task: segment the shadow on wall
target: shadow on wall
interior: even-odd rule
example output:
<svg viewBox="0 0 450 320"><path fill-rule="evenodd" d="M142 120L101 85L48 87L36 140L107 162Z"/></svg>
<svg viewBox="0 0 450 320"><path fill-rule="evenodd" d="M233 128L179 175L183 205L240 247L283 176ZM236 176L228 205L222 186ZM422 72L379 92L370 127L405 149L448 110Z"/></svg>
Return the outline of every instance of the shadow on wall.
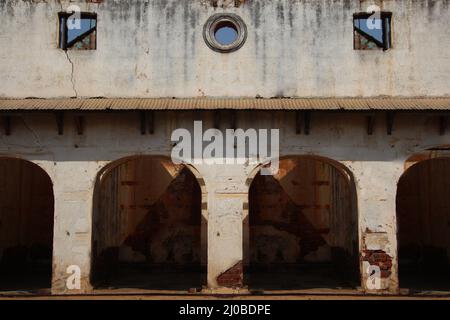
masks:
<svg viewBox="0 0 450 320"><path fill-rule="evenodd" d="M335 167L317 159L300 157L281 160L279 174L275 176L263 176L258 173L251 185L249 195L249 240L247 258L249 262L246 268L245 282L252 289L276 290L307 289L325 287L329 288L354 287L359 285L359 275L357 217L352 205L352 190L348 177Z"/></svg>
<svg viewBox="0 0 450 320"><path fill-rule="evenodd" d="M187 167L174 165L168 160L150 157L140 157L121 164L103 175L100 181L97 208L94 217L93 252L93 283L98 287L153 289L162 290L187 290L201 287L204 275L201 265L202 248L201 237L201 190L195 177Z"/></svg>

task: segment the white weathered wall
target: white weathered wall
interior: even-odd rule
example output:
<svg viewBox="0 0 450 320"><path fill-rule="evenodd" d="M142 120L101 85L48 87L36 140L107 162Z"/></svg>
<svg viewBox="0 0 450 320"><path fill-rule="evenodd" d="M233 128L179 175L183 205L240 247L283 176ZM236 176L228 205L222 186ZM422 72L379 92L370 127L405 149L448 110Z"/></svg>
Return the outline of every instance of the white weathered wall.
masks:
<svg viewBox="0 0 450 320"><path fill-rule="evenodd" d="M137 113L103 114L87 114L85 133L80 136L76 134L72 114L66 115L65 135L58 136L54 117L50 114L26 114L12 118L12 133L9 137L0 132L0 156L13 156L30 160L44 168L54 183L55 205L53 293L76 293L65 289L66 269L71 264L79 265L82 270L82 293L91 290L89 283L91 240L92 205L95 181L98 173L107 164L121 158L141 154L170 156L171 147L170 136L174 128L187 128L192 130L194 119L204 120L204 129L212 127L213 114L208 112L202 114L187 112L156 113L154 135L140 135L139 120ZM360 250L383 250L393 258L392 276L383 285L390 293L397 290L396 260L397 256L395 206L396 184L404 169L405 160L413 154L435 146L449 144L450 132L443 136L438 135L436 116L401 114L397 116L392 137L387 135L383 113L376 117L374 134L370 136L366 133L365 116L356 114L313 114L310 135L296 135L295 130L295 117L285 112L239 112L237 116L237 128L280 128L281 156L294 155L314 155L330 158L346 166L353 176L355 181L358 207ZM243 259L243 220L247 213L246 207L248 186L245 181L255 173L255 165L203 165L194 165L197 177L202 177L204 181L202 188L203 202L207 202L203 215L208 218L208 285L213 289L217 287L216 277ZM222 125L226 128L226 118Z"/></svg>
<svg viewBox="0 0 450 320"><path fill-rule="evenodd" d="M448 0L382 0L383 10L393 11L393 49L386 51L353 51L353 13L365 10L372 1L330 0L248 0L238 8L213 8L208 0L142 0L134 1L104 0L99 4L70 0L70 4L79 4L82 10L96 12L98 16L97 51L63 51L57 48L58 30L57 13L69 5L69 0L47 1L1 0L0 5L0 97L177 97L226 96L230 97L317 96L448 96L450 79L450 8ZM248 40L240 50L226 55L214 52L204 44L202 29L207 19L215 12L235 12L243 18L248 27Z"/></svg>
<svg viewBox="0 0 450 320"><path fill-rule="evenodd" d="M402 1L384 0L383 9L393 11L393 50L385 51L353 51L352 13L366 10L359 1L341 0L252 0L237 8L212 8L207 0L179 0L131 1L106 0L99 4L76 1L83 10L98 13L98 46L96 51L63 51L57 48L58 28L57 13L67 7L70 1L40 1L0 0L0 97L121 97L274 96L448 96L450 79L450 6L447 0ZM55 207L53 293L77 293L65 290L66 268L70 265L80 265L82 272L82 292L89 292L92 202L97 174L109 162L136 154L171 155L170 135L174 129L182 127L192 128L192 122L199 117L189 112L157 113L155 135L140 136L138 114L93 114L87 116L85 134L77 136L71 114L67 115L65 134L58 137L54 116L47 114L26 114L12 118L12 136L0 135L0 156L15 156L33 161L44 168L54 183ZM243 128L281 128L281 155L318 155L342 162L354 175L358 202L360 249L383 250L393 258L392 276L382 284L390 293L397 290L396 260L397 256L395 206L396 185L408 157L427 148L449 143L450 133L439 137L436 117L417 115L401 115L396 119L393 136L387 136L383 115L377 116L374 136L366 135L364 115L313 115L311 136L295 135L295 117L289 113L239 112L237 126ZM254 166L218 166L196 165L205 182L203 193L208 205L203 214L208 216L208 286L217 288L217 276L243 259L243 219L246 214L247 190L246 180L255 170ZM204 43L202 33L203 24L214 12L237 12L247 24L249 31L247 43L236 53L222 54L211 51ZM205 113L205 127L212 124L213 114Z"/></svg>

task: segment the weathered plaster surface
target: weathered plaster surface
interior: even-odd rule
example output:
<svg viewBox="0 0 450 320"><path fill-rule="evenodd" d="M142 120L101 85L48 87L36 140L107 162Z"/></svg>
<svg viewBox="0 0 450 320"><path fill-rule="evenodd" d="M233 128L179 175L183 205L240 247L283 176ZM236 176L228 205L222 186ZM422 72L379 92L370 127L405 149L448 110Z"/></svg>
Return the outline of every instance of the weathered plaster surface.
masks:
<svg viewBox="0 0 450 320"><path fill-rule="evenodd" d="M64 136L58 136L54 117L50 114L29 114L13 117L13 130L10 136L0 135L0 155L18 157L30 160L39 165L49 174L54 186L55 204L53 293L75 293L65 290L66 270L69 265L76 264L82 268L82 293L91 290L88 280L90 271L92 206L95 182L99 172L109 163L122 158L141 154L170 156L171 147L170 136L173 129L181 127L193 131L193 119L203 119L205 129L213 126L213 114L207 112L200 116L191 112L173 113L156 113L154 135L140 135L138 117L135 113L105 114L91 114L86 117L85 135L77 135L71 115L67 116ZM376 117L374 136L367 135L363 115L318 114L313 118L311 134L307 136L295 134L295 118L288 113L240 112L237 116L237 126L241 128L280 128L281 156L294 155L314 155L333 159L346 167L354 178L359 222L360 250L382 250L392 257L392 273L385 285L387 292L395 292L397 288L397 260L395 203L396 185L404 170L404 163L413 154L435 146L448 144L450 135L438 136L435 117L419 115L399 115L396 119L393 135L387 137L383 114ZM255 165L213 165L199 164L194 166L195 176L203 178L202 192L206 211L202 213L208 221L208 256L208 284L210 288L218 288L217 277L243 260L243 221L248 213L246 208L248 187L246 181L255 169Z"/></svg>
<svg viewBox="0 0 450 320"><path fill-rule="evenodd" d="M445 31L450 28L450 6L447 0L402 1L388 0L381 1L382 8L393 12L393 49L386 51L353 51L353 13L366 10L369 4L380 1L323 0L249 0L238 6L212 6L208 0L172 0L134 1L104 0L97 4L86 1L38 1L4 0L0 3L0 44L0 72L1 76L0 97L172 97L190 97L213 96L225 97L285 96L289 97L346 96L448 96L450 77L450 39ZM58 34L58 12L71 4L98 14L97 51L63 51L57 48ZM229 54L220 54L209 49L204 42L202 32L203 25L210 16L218 12L235 12L243 18L248 28L248 40L239 51Z"/></svg>
<svg viewBox="0 0 450 320"><path fill-rule="evenodd" d="M319 97L342 96L448 96L450 79L450 39L445 31L450 27L450 6L447 0L404 1L384 0L381 7L393 12L393 49L386 51L353 51L352 13L365 10L365 2L345 0L275 0L247 1L239 6L211 6L209 1L193 0L118 1L106 0L97 4L80 1L39 1L1 0L0 5L0 97L199 97L204 96L235 97L312 96ZM91 291L89 280L91 261L92 217L94 188L98 173L114 160L136 155L170 155L172 144L169 139L173 130L182 127L192 130L194 119L204 118L204 127L212 127L213 113L168 112L155 114L155 135L140 135L138 114L132 113L86 115L85 134L77 136L72 115L67 113L63 136L57 135L54 115L42 113L12 116L12 135L0 135L0 155L27 159L41 166L53 180L55 201L53 293L82 293ZM331 114L313 114L311 135L296 135L294 116L290 113L237 112L237 128L280 128L281 155L314 155L332 159L347 167L354 181L357 200L360 250L383 251L392 258L391 275L382 281L385 293L398 290L395 203L396 185L404 170L405 160L414 154L439 145L449 145L450 133L439 136L436 116L403 114L396 117L393 135L387 136L383 114L376 115L374 135L366 135L365 115ZM243 261L244 222L247 216L248 178L255 170L255 165L193 165L194 175L202 178L202 214L207 221L208 263L208 287L218 289L218 276ZM57 13L71 3L98 14L97 51L65 51L57 48L58 28ZM248 41L239 51L225 55L211 51L202 40L203 23L215 12L235 12L243 18L249 29ZM66 268L72 264L80 265L82 273L81 291L69 291L65 288ZM362 261L362 284L364 288L366 263Z"/></svg>

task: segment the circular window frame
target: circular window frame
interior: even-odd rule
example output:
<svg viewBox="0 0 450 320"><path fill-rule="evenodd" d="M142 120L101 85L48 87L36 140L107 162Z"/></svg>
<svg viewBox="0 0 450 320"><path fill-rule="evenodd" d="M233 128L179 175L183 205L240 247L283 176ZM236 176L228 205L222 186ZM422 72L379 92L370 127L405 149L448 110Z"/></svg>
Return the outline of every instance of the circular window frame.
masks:
<svg viewBox="0 0 450 320"><path fill-rule="evenodd" d="M235 14L229 13L220 13L212 16L208 19L204 26L203 35L205 41L209 48L217 52L224 53L228 53L233 52L239 49L243 46L246 41L247 37L247 27L242 18ZM224 45L217 41L215 34L220 26L224 24L232 24L237 32L237 37L235 41L227 45Z"/></svg>

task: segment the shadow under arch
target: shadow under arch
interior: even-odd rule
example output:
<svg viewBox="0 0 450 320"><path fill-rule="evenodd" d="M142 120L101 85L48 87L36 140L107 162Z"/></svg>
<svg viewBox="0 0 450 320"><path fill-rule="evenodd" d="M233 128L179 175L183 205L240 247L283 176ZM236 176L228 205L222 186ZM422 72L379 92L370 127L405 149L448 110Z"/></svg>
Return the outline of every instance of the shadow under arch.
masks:
<svg viewBox="0 0 450 320"><path fill-rule="evenodd" d="M397 230L399 273L399 284L401 289L405 289L412 293L435 291L441 291L450 292L450 238L449 234L450 208L450 146L437 146L410 156L405 162L405 170L398 182L396 198Z"/></svg>
<svg viewBox="0 0 450 320"><path fill-rule="evenodd" d="M0 163L0 291L29 291L43 293L50 293L52 274L53 246L54 204L53 182L44 168L29 160L11 156L0 156Z"/></svg>
<svg viewBox="0 0 450 320"><path fill-rule="evenodd" d="M187 291L200 288L206 281L207 208L206 204L207 194L205 182L196 168L188 164L174 164L169 157L158 155L134 155L112 161L99 171L94 188L91 273L91 284L96 288L110 287L119 289L128 288L134 289ZM114 221L106 224L101 221Z"/></svg>
<svg viewBox="0 0 450 320"><path fill-rule="evenodd" d="M360 285L359 232L356 186L352 172L344 165L332 159L314 155L288 155L279 158L280 167L278 173L273 176L261 176L260 171L265 164L261 164L252 170L248 177L246 184L249 189L249 202L244 205L244 219L243 223L244 235L244 280L250 289L268 291L325 288L340 288L344 287L354 289Z"/></svg>

